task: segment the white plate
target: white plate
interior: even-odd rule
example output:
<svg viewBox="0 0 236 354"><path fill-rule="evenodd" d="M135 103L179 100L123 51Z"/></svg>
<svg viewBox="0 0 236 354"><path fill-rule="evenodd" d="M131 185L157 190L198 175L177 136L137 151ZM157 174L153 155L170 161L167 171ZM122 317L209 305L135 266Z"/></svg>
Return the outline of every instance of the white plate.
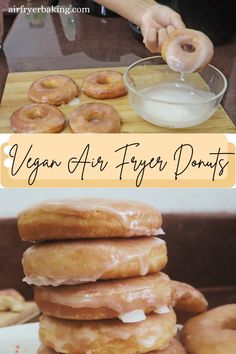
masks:
<svg viewBox="0 0 236 354"><path fill-rule="evenodd" d="M40 345L38 338L38 333L39 323L31 323L29 324L17 325L4 328L0 328L0 354L36 354L38 349Z"/></svg>

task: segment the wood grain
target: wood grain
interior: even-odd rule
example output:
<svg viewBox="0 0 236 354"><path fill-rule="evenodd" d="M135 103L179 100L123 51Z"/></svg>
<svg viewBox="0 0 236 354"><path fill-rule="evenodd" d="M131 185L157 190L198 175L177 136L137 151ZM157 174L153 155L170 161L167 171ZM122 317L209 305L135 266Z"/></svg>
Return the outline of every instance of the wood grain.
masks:
<svg viewBox="0 0 236 354"><path fill-rule="evenodd" d="M122 133L231 133L236 132L236 128L223 108L220 106L214 115L206 122L196 127L183 129L170 129L156 126L145 121L136 114L131 108L128 102L128 97L126 96L120 98L102 101L111 104L120 114L122 121ZM80 87L84 78L90 73L100 70L98 69L80 69L78 70L65 70L55 71L33 72L11 73L8 74L7 80L0 109L0 133L12 133L10 125L10 116L15 110L24 105L30 103L30 101L27 96L28 88L33 81L49 74L59 74L66 75L74 79ZM76 108L68 105L64 105L59 108L67 115ZM82 94L80 95L80 102L82 103L96 101ZM120 67L118 68L111 68L111 70L117 70L123 73L124 69ZM71 133L68 127L62 133Z"/></svg>

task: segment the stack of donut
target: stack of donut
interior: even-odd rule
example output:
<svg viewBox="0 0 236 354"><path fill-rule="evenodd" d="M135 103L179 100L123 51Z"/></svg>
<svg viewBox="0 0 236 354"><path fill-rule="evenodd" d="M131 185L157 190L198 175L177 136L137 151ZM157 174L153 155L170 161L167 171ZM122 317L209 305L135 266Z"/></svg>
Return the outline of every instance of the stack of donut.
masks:
<svg viewBox="0 0 236 354"><path fill-rule="evenodd" d="M167 261L167 251L165 242L156 236L163 234L161 214L154 207L138 202L97 199L82 199L78 200L49 202L22 212L17 220L21 238L26 241L37 241L34 245L25 251L23 258L23 264L26 283L35 285L35 301L43 313L40 322L39 334L42 345L38 352L40 354L61 353L74 354L87 353L99 354L166 353L184 354L185 350L180 343L173 339L176 334L176 317L172 307L176 303L183 303L186 285L179 283L172 283L168 276L161 272ZM206 311L206 300L190 286L187 290L187 310L194 304L196 312ZM196 302L203 305L196 309ZM194 301L189 305L189 297Z"/></svg>

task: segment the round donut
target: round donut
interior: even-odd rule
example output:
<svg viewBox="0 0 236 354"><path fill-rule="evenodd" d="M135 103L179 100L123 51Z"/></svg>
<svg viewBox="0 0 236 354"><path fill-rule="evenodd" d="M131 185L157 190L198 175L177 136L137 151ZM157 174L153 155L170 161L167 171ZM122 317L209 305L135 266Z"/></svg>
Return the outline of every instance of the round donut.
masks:
<svg viewBox="0 0 236 354"><path fill-rule="evenodd" d="M180 342L175 339L172 339L169 345L164 349L156 351L149 352L145 354L187 354L184 348ZM57 352L56 352L52 349L43 345L42 344L37 353L38 354L57 354Z"/></svg>
<svg viewBox="0 0 236 354"><path fill-rule="evenodd" d="M66 76L62 75L49 75L39 79L32 83L29 89L28 95L31 100L38 103L46 103L52 105L59 106L67 103L79 95L80 91L76 83L70 78Z"/></svg>
<svg viewBox="0 0 236 354"><path fill-rule="evenodd" d="M202 32L190 29L179 29L169 34L164 41L161 53L163 58L172 70L184 73L190 73L194 72L199 71L208 65L212 58L214 53L214 48L212 43L210 39Z"/></svg>
<svg viewBox="0 0 236 354"><path fill-rule="evenodd" d="M110 99L119 97L123 96L127 94L127 90L124 83L123 79L123 75L119 72L113 71L100 71L91 74L86 77L83 82L82 87L82 92L87 96L97 99Z"/></svg>
<svg viewBox="0 0 236 354"><path fill-rule="evenodd" d="M18 227L22 240L29 241L59 240L85 238L103 238L126 237L158 235L163 234L161 227L162 223L162 218L160 212L155 208L142 202L121 200L99 199L94 199L79 199L49 202L41 204L22 212L18 218Z"/></svg>
<svg viewBox="0 0 236 354"><path fill-rule="evenodd" d="M77 320L94 320L118 318L124 322L128 323L141 321L145 319L145 315L152 312L161 313L170 311L168 306L172 304L171 282L168 276L162 273L148 275L141 277L136 277L127 279L99 281L94 283L83 284L71 286L51 287L53 286L39 287L35 287L35 302L44 314L59 318Z"/></svg>
<svg viewBox="0 0 236 354"><path fill-rule="evenodd" d="M10 122L12 130L17 133L59 133L64 129L65 125L65 117L63 113L57 108L47 104L41 104L32 103L24 106L16 110L12 115L10 119Z"/></svg>
<svg viewBox="0 0 236 354"><path fill-rule="evenodd" d="M85 353L102 354L116 354L127 353L132 354L141 353L145 353L149 351L161 349L167 346L170 342L172 338L176 333L176 318L172 309L169 313L160 315L154 314L149 315L146 320L138 323L133 323L125 324L118 320L82 321L77 321L58 319L44 315L40 318L40 325L39 334L41 342L46 346L60 353L75 354Z"/></svg>
<svg viewBox="0 0 236 354"><path fill-rule="evenodd" d="M121 119L118 113L111 105L100 103L86 103L81 105L76 109L69 115L69 127L73 133L120 133L120 123Z"/></svg>
<svg viewBox="0 0 236 354"><path fill-rule="evenodd" d="M228 304L230 305L225 305L206 312L191 319L186 323L180 334L181 340L185 346L188 353L191 354L235 354L236 346L236 304Z"/></svg>
<svg viewBox="0 0 236 354"><path fill-rule="evenodd" d="M190 313L197 314L207 311L208 305L207 301L202 293L190 285L182 282L174 281L172 279L172 284L174 295L175 300L175 304L174 306L176 310L179 310Z"/></svg>
<svg viewBox="0 0 236 354"><path fill-rule="evenodd" d="M167 254L166 245L163 240L153 237L138 237L140 238L122 239L102 239L66 241L53 242L38 244L27 249L23 256L23 263L24 271L26 276L25 281L29 284L40 285L51 285L55 286L62 285L75 285L81 283L92 282L101 279L116 279L149 274L157 272L165 266L167 261Z"/></svg>

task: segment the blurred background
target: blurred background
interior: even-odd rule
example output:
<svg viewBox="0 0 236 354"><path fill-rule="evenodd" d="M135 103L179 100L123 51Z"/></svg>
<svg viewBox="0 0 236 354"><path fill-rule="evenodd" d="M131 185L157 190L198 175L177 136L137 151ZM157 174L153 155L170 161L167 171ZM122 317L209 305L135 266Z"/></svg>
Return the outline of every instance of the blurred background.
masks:
<svg viewBox="0 0 236 354"><path fill-rule="evenodd" d="M236 190L231 189L39 189L2 189L0 192L0 217L16 217L18 213L22 210L40 202L50 199L84 198L91 197L125 199L132 199L146 202L155 206L163 213L218 213L224 212L231 213L236 212Z"/></svg>

